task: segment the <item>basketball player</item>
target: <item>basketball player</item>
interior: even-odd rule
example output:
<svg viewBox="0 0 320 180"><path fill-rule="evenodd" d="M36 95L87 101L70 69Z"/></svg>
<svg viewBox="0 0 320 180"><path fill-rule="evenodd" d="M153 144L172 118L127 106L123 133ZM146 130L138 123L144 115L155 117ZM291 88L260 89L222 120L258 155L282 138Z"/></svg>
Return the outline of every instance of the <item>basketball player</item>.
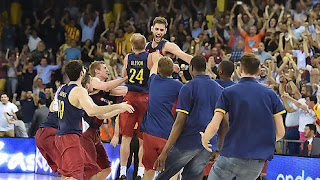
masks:
<svg viewBox="0 0 320 180"><path fill-rule="evenodd" d="M181 87L184 85L179 81L172 79L173 67L173 63L170 57L163 56L159 61L157 57L153 59L153 66L150 73L149 84L149 98L148 109L143 121L141 125L141 131L143 131L143 155L142 162L145 168L146 172L143 179L148 180L153 179L155 171L153 168L154 163L161 152L168 139L175 117L175 111L176 103ZM159 69L159 75L157 75L157 69Z"/></svg>
<svg viewBox="0 0 320 180"><path fill-rule="evenodd" d="M176 44L169 42L163 38L167 31L167 28L168 24L166 19L162 17L156 17L153 22L153 27L152 25L151 30L153 34L153 40L147 44L146 49L149 53L157 51L159 51L160 54L168 56L172 58L175 56L181 59L189 64L192 58L192 56L187 54L180 49Z"/></svg>
<svg viewBox="0 0 320 180"><path fill-rule="evenodd" d="M84 120L91 126L81 135L80 140L81 144L91 158L96 161L99 166L102 170L97 176L97 179L102 180L106 179L111 172L110 163L105 149L97 132L103 122L103 120L121 113L120 109L101 116L97 116L91 117L86 113L84 115ZM99 106L108 105L109 103L110 95L115 96L124 96L127 92L127 87L115 87L114 89L110 89L110 91L104 91L112 86L107 86L109 82L114 84L111 85L113 86L117 85L118 86L124 82L128 78L126 77L121 80L116 80L117 82L113 81L105 82L108 78L108 70L104 62L105 61L93 61L89 67L89 72L93 78L92 78L89 86L95 86L95 88L102 88L103 90L96 89L89 93L89 94L95 104Z"/></svg>
<svg viewBox="0 0 320 180"><path fill-rule="evenodd" d="M124 60L124 65L122 71L122 76L128 76L128 92L125 97L124 100L133 106L136 112L132 114L126 112L119 115L119 134L122 135L122 141L120 149L120 166L120 179L126 179L126 167L128 158L130 151L130 143L134 132L134 128L137 122L138 125L137 127L136 134L137 138L139 138L139 165L137 179L142 178L144 173L144 168L141 161L143 153L142 144L142 136L140 132L140 127L142 119L147 109L148 103L148 96L149 90L147 82L148 82L151 66L152 68L152 57L149 53L145 51L146 41L145 37L138 33L134 33L131 38L130 41L132 45L132 51L134 52L127 55Z"/></svg>
<svg viewBox="0 0 320 180"><path fill-rule="evenodd" d="M133 112L133 107L125 103L105 106L98 106L92 102L92 100L89 96L87 90L81 87L81 82L86 72L82 64L78 61L71 61L65 65L65 72L70 80L69 84L62 87L58 95L58 112L59 126L55 138L55 144L62 158L60 173L64 176L70 179L95 179L97 173L101 171L100 167L91 159L81 145L79 138L81 130L79 123L81 122L82 114L82 107L90 117L104 114L118 109Z"/></svg>

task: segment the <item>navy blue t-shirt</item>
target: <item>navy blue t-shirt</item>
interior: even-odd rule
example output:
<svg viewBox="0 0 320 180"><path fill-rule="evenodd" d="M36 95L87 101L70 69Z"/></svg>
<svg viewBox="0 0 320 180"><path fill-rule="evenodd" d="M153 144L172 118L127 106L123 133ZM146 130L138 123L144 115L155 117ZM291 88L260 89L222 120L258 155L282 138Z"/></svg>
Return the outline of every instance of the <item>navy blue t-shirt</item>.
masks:
<svg viewBox="0 0 320 180"><path fill-rule="evenodd" d="M58 112L59 126L56 135L73 134L82 135L79 133L83 130L82 129L79 124L82 120L82 116L83 110L78 108L74 106L70 103L68 98L69 98L70 91L75 87L78 85L74 84L70 84L62 87L59 93L58 97L58 101L59 105Z"/></svg>
<svg viewBox="0 0 320 180"><path fill-rule="evenodd" d="M40 128L47 127L51 127L57 129L58 129L59 124L58 113L59 112L49 112L47 117L44 123L43 123L39 126Z"/></svg>
<svg viewBox="0 0 320 180"><path fill-rule="evenodd" d="M231 86L237 83L234 83L236 82L229 80L231 81L223 81L219 79L216 79L215 81L224 88Z"/></svg>
<svg viewBox="0 0 320 180"><path fill-rule="evenodd" d="M225 137L220 155L228 157L231 157L247 159L260 159L271 160L275 151L276 135L274 120L274 116L285 113L284 107L274 90L258 83L256 79L251 77L243 77L238 83L223 90L222 94L217 103L215 111L219 111L224 113L229 112L229 130Z"/></svg>
<svg viewBox="0 0 320 180"><path fill-rule="evenodd" d="M108 92L100 90L98 93L90 95L90 96L95 104L99 106L101 106L108 105L109 103L110 96L110 92ZM85 121L89 124L91 128L99 129L99 128L103 122L103 119L100 119L95 116L93 117L88 116L88 115L85 111L83 117Z"/></svg>
<svg viewBox="0 0 320 180"><path fill-rule="evenodd" d="M32 121L33 116L35 111L37 108L34 104L34 100L32 99L30 99L30 101L27 99L23 100L20 100L21 106L23 108L21 108L23 115L23 122L26 123L31 123Z"/></svg>
<svg viewBox="0 0 320 180"><path fill-rule="evenodd" d="M177 106L177 112L182 112L187 114L186 124L180 136L177 140L175 146L179 149L202 149L201 136L199 132L204 132L207 126L211 121L214 114L214 110L219 97L223 89L218 83L213 80L212 81L208 75L197 75L189 82L182 87L179 96ZM212 149L218 150L218 143L217 134L209 141L212 145Z"/></svg>
<svg viewBox="0 0 320 180"><path fill-rule="evenodd" d="M143 93L149 93L148 85L148 81L150 73L150 70L148 69L147 62L148 57L149 53L147 52L141 52L143 53L136 54L132 53L128 55L127 73L128 79L128 91L138 92Z"/></svg>
<svg viewBox="0 0 320 180"><path fill-rule="evenodd" d="M151 135L166 139L169 137L175 117L176 113L172 114L172 112L175 103L178 97L180 89L183 85L182 83L176 80L164 77L154 74L152 74L149 79L149 95L148 108L141 125L141 131Z"/></svg>

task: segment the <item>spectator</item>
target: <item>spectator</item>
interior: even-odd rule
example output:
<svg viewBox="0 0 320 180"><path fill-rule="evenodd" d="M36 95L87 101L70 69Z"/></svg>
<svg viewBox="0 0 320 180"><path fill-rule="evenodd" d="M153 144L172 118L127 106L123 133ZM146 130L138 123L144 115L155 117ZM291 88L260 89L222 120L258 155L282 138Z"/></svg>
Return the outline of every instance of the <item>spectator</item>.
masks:
<svg viewBox="0 0 320 180"><path fill-rule="evenodd" d="M305 156L309 156L311 155L310 151L311 153L311 148L309 148L309 145L312 145L313 140L316 134L316 125L312 124L307 124L304 129L304 136L306 139L306 140L303 145L303 150L301 154L301 155Z"/></svg>
<svg viewBox="0 0 320 180"><path fill-rule="evenodd" d="M34 29L30 32L32 32L30 36L29 32L28 34L29 30L28 28L26 31L26 34L28 38L28 45L29 49L31 52L35 50L37 48L38 44L41 40L39 36L38 38L38 34L36 30Z"/></svg>
<svg viewBox="0 0 320 180"><path fill-rule="evenodd" d="M14 27L10 26L8 20L6 20L4 24L4 26L2 30L1 37L1 42L3 51L4 50L8 49L13 50L15 45L16 33Z"/></svg>
<svg viewBox="0 0 320 180"><path fill-rule="evenodd" d="M252 48L257 48L259 43L260 43L262 38L263 38L265 34L265 30L266 24L265 22L262 28L258 34L256 34L257 32L257 27L255 26L251 26L249 30L249 35L243 30L240 23L242 15L240 13L238 16L238 29L241 35L245 40L245 48L244 52L246 52L251 53L254 49Z"/></svg>
<svg viewBox="0 0 320 180"><path fill-rule="evenodd" d="M256 78L258 82L262 84L266 84L267 86L268 82L267 84L268 79L267 74L267 69L265 67L261 67L263 68L260 68L260 74L256 77L258 78Z"/></svg>
<svg viewBox="0 0 320 180"><path fill-rule="evenodd" d="M48 50L50 51L47 50L44 42L42 41L41 40L38 44L36 49L31 52L32 59L30 59L34 62L34 66L36 66L41 63L40 62L42 58L47 58L52 59L53 57L52 53L52 49Z"/></svg>
<svg viewBox="0 0 320 180"><path fill-rule="evenodd" d="M13 101L14 104L20 103L21 107L21 111L23 115L23 118L19 120L21 120L24 122L26 131L28 132L29 128L31 127L32 119L33 116L37 106L37 102L34 97L32 91L29 91L21 93L21 96L20 101L16 101L17 94L14 94Z"/></svg>
<svg viewBox="0 0 320 180"><path fill-rule="evenodd" d="M68 16L67 12L62 18L60 21L60 24L65 28L66 34L66 38L69 39L75 40L78 41L80 37L80 30L75 26L76 24L75 25L75 21L74 19L70 19L69 22L69 24L65 24L65 20Z"/></svg>
<svg viewBox="0 0 320 180"><path fill-rule="evenodd" d="M36 132L39 128L40 124L42 124L46 119L48 115L49 111L48 107L46 105L46 101L44 99L40 99L38 103L38 105L39 109L35 110L35 112L32 120L32 124L29 130L29 137L34 137Z"/></svg>
<svg viewBox="0 0 320 180"><path fill-rule="evenodd" d="M99 18L99 14L96 10L96 18L94 22L92 21L94 20L90 19L87 26L84 22L83 17L83 15L80 20L80 24L82 29L82 37L81 42L83 42L83 43L88 39L90 39L93 43L94 39L94 34L97 24L98 26Z"/></svg>
<svg viewBox="0 0 320 180"><path fill-rule="evenodd" d="M270 55L269 53L265 51L265 47L264 43L260 42L258 45L258 49L257 53L255 53L258 57L261 63L261 64L265 64L265 60L268 59L272 59L271 53Z"/></svg>
<svg viewBox="0 0 320 180"><path fill-rule="evenodd" d="M71 60L77 60L79 59L80 61L81 57L81 52L79 48L78 48L75 40L71 40L71 47L66 49L64 52L66 56L65 60L65 64L66 63Z"/></svg>
<svg viewBox="0 0 320 180"><path fill-rule="evenodd" d="M85 66L89 67L90 63L94 60L88 55L91 50L91 45L92 43L90 39L86 40L81 50L81 58ZM94 49L94 46L93 47Z"/></svg>
<svg viewBox="0 0 320 180"><path fill-rule="evenodd" d="M131 52L131 43L129 43L130 41L131 36L136 32L136 28L134 26L131 22L127 22L125 23L125 27L126 33L124 35L124 39L125 39L127 43L126 44L126 50L127 54L129 52Z"/></svg>
<svg viewBox="0 0 320 180"><path fill-rule="evenodd" d="M36 69L39 74L40 70L42 70L42 71L39 76L38 78L42 79L42 83L46 85L49 85L50 81L50 78L53 70L56 70L61 67L60 66L61 62L57 65L48 65L47 59L43 58L42 60L41 58L40 64L34 67L34 69Z"/></svg>
<svg viewBox="0 0 320 180"><path fill-rule="evenodd" d="M245 45L243 40L239 40L236 48L232 50L231 55L230 61L231 60L233 62L239 62L241 58L241 57L244 52Z"/></svg>
<svg viewBox="0 0 320 180"><path fill-rule="evenodd" d="M18 84L17 73L17 65L18 65L16 61L16 57L15 53L11 53L7 66L8 67L7 72L7 92L9 97L12 97L15 92L16 92ZM7 53L8 55L8 50Z"/></svg>
<svg viewBox="0 0 320 180"><path fill-rule="evenodd" d="M27 59L24 64L22 72L22 78L23 82L21 90L25 92L34 90L33 89L33 81L35 77L37 74L35 70L34 69L33 63L28 60L30 59Z"/></svg>
<svg viewBox="0 0 320 180"><path fill-rule="evenodd" d="M10 122L14 119L15 114L18 110L17 106L10 102L9 101L9 96L8 98L7 94L1 94L0 113L0 137L4 137L6 136L10 137L14 137L14 123ZM7 119L6 117L7 115Z"/></svg>
<svg viewBox="0 0 320 180"><path fill-rule="evenodd" d="M2 57L2 51L0 51L0 93L2 94L4 92L6 84L7 78L7 71L8 61Z"/></svg>

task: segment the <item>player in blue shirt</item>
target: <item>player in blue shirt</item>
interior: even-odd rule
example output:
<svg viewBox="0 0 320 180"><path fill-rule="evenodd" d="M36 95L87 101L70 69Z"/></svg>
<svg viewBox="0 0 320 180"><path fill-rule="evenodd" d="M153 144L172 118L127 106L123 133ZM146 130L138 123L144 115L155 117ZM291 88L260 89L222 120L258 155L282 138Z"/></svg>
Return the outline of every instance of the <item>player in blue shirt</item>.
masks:
<svg viewBox="0 0 320 180"><path fill-rule="evenodd" d="M202 173L212 154L212 153L203 148L201 144L201 136L199 132L203 131L209 123L214 113L215 106L223 88L206 74L205 76L206 64L206 59L202 56L198 55L193 57L190 63L189 71L193 78L192 80L182 87L180 91L176 110L177 114L177 117L172 128L169 138L160 155L154 165L154 169L160 167L160 171L164 171L156 178L160 180L165 179L169 179L184 167L182 175L184 179L198 179ZM216 135L211 141L214 149L218 151L218 139Z"/></svg>
<svg viewBox="0 0 320 180"><path fill-rule="evenodd" d="M219 79L214 80L219 84L224 88L225 88L232 85L237 84L231 80L231 77L234 71L234 64L230 61L221 61L219 65L217 70L219 75Z"/></svg>
<svg viewBox="0 0 320 180"><path fill-rule="evenodd" d="M272 160L275 149L275 142L284 136L285 132L283 124L283 120L281 114L285 113L284 107L278 96L272 89L258 83L256 77L260 72L260 62L257 56L253 54L245 53L241 58L240 72L242 77L239 83L224 89L217 103L214 116L211 121L202 137L202 143L205 148L210 151L209 144L209 140L216 134L223 119L225 113L229 112L229 130L225 137L220 155L217 159L212 168L208 178L210 180L231 180L235 177L238 179L255 180L259 175L264 165L266 160Z"/></svg>
<svg viewBox="0 0 320 180"><path fill-rule="evenodd" d="M61 168L59 171L64 177L72 177L76 179L88 179L94 176L101 171L100 167L89 157L81 145L79 138L81 130L79 124L82 118L82 107L88 115L93 116L101 115L119 109L125 109L128 111L133 112L133 107L125 103L105 106L98 106L92 102L92 100L89 96L87 90L81 86L81 82L87 72L80 61L72 61L65 65L65 72L70 80L69 84L62 87L58 95L58 112L59 126L55 138L55 144L62 158L61 164Z"/></svg>
<svg viewBox="0 0 320 180"><path fill-rule="evenodd" d="M148 109L146 114L142 122L141 127L141 131L143 131L143 157L142 162L144 166L146 171L144 175L144 179L153 179L155 171L153 168L154 163L160 154L168 139L176 115L175 111L176 103L180 90L183 85L182 83L176 80L172 79L173 67L173 63L171 58L165 56L160 58L153 58L154 65L153 66L150 73L151 75L149 79L149 94ZM159 75L157 75L157 69L159 69Z"/></svg>

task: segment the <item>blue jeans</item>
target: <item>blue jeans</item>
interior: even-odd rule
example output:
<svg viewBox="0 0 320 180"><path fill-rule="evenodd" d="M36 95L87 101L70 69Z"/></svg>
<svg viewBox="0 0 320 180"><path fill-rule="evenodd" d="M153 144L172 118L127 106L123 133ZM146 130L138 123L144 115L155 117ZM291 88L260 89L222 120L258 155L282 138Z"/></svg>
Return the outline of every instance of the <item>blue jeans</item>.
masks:
<svg viewBox="0 0 320 180"><path fill-rule="evenodd" d="M165 164L165 171L159 174L156 178L156 180L167 180L169 179L177 173L184 167L182 174L182 179L191 180L195 180L199 179L199 178L202 173L212 154L212 152L208 152L207 150L203 149L181 150L173 146L169 151L168 154Z"/></svg>
<svg viewBox="0 0 320 180"><path fill-rule="evenodd" d="M299 128L295 128L289 129L287 127L286 132L285 139L292 140L299 140L300 136L298 129ZM297 155L299 154L300 146L302 144L298 143L288 143L289 154L293 155ZM284 153L286 153L285 151Z"/></svg>
<svg viewBox="0 0 320 180"><path fill-rule="evenodd" d="M256 180L257 178L260 174L264 166L266 160L262 160L244 159L227 157L223 156L219 156L215 162L212 168L208 177L208 180L232 180L235 176L237 180Z"/></svg>
<svg viewBox="0 0 320 180"><path fill-rule="evenodd" d="M18 82L17 78L8 78L7 81L7 88L8 96L11 98L16 91L18 83Z"/></svg>

